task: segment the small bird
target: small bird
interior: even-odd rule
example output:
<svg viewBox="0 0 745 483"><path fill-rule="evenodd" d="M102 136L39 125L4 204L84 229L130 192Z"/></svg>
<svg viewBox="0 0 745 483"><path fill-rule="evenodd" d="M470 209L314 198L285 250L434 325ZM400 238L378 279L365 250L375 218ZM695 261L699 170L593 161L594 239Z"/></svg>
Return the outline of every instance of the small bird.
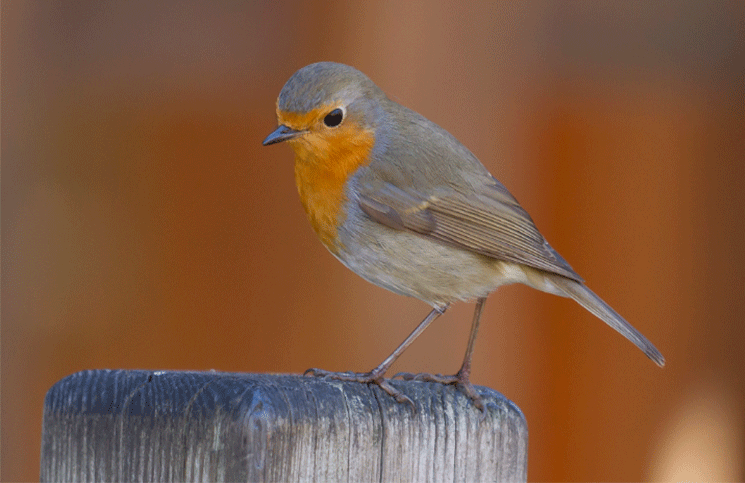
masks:
<svg viewBox="0 0 745 483"><path fill-rule="evenodd" d="M477 301L464 360L459 371L453 376L402 373L402 378L453 384L473 400L475 406L484 411L483 401L470 382L471 361L480 318L487 296L500 286L518 282L548 293L571 298L631 341L660 367L666 362L660 352L638 331L584 285L584 281L545 240L526 211L470 151L444 129L415 112L389 99L365 74L350 66L331 62L320 62L303 67L290 77L277 98L276 111L279 126L263 142L264 146L286 141L295 152L295 179L300 199L311 224L323 244L343 264L368 281L399 294L418 298L433 307L428 315L391 355L369 373L354 373L310 369L305 373L348 382L375 383L399 402L413 402L384 378L385 373L406 348L455 301Z"/></svg>

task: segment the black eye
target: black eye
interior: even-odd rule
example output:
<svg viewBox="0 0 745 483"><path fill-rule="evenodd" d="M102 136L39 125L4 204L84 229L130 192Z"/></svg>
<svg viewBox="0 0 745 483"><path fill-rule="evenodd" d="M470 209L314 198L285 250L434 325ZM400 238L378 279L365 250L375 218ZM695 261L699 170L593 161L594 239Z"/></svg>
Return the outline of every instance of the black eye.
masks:
<svg viewBox="0 0 745 483"><path fill-rule="evenodd" d="M341 108L336 108L326 115L324 119L324 124L329 127L336 127L342 122L344 113Z"/></svg>

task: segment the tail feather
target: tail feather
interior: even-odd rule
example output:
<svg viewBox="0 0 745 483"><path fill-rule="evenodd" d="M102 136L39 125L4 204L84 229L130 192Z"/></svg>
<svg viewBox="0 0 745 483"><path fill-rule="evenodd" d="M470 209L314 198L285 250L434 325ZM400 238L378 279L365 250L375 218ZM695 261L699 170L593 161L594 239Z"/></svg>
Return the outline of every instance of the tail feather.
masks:
<svg viewBox="0 0 745 483"><path fill-rule="evenodd" d="M551 283L594 315L602 320L633 343L660 367L664 366L665 360L661 353L655 348L653 344L614 310L599 297L584 285L573 280L559 276L551 277Z"/></svg>

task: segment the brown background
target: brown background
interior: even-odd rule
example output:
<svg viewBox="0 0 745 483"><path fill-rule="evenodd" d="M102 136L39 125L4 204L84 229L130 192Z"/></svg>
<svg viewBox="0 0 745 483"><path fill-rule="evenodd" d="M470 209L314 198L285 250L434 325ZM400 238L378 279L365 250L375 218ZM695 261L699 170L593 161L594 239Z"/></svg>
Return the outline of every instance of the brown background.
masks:
<svg viewBox="0 0 745 483"><path fill-rule="evenodd" d="M633 3L361 3L95 2L2 2L2 480L37 479L43 396L55 380L87 368L208 369L253 372L300 372L311 366L337 370L368 370L381 361L429 310L424 304L371 286L339 264L315 238L295 194L291 150L285 146L262 148L260 142L275 127L274 102L284 82L297 69L316 60L334 60L358 66L394 98L445 127L469 147L524 205L545 235L593 288L656 344L669 361L664 370L654 366L638 350L572 302L517 286L503 288L489 299L475 357L473 382L498 389L522 408L530 425L530 480L741 480L745 478L745 347L743 255L744 189L743 2ZM429 329L393 369L452 373L459 366L473 306L461 303Z"/></svg>

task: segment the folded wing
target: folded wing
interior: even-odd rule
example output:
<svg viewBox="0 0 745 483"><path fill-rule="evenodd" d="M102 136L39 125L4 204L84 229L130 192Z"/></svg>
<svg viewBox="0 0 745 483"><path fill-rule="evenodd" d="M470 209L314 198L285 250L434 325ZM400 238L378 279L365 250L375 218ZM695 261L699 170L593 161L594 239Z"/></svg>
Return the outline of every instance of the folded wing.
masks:
<svg viewBox="0 0 745 483"><path fill-rule="evenodd" d="M492 178L492 182L466 195L450 189L447 195L425 194L399 188L389 183L384 184L376 189L360 193L359 203L362 210L373 220L397 230L408 230L443 243L501 260L518 263L563 276L578 282L584 281L546 241L537 229L530 217L500 182Z"/></svg>

